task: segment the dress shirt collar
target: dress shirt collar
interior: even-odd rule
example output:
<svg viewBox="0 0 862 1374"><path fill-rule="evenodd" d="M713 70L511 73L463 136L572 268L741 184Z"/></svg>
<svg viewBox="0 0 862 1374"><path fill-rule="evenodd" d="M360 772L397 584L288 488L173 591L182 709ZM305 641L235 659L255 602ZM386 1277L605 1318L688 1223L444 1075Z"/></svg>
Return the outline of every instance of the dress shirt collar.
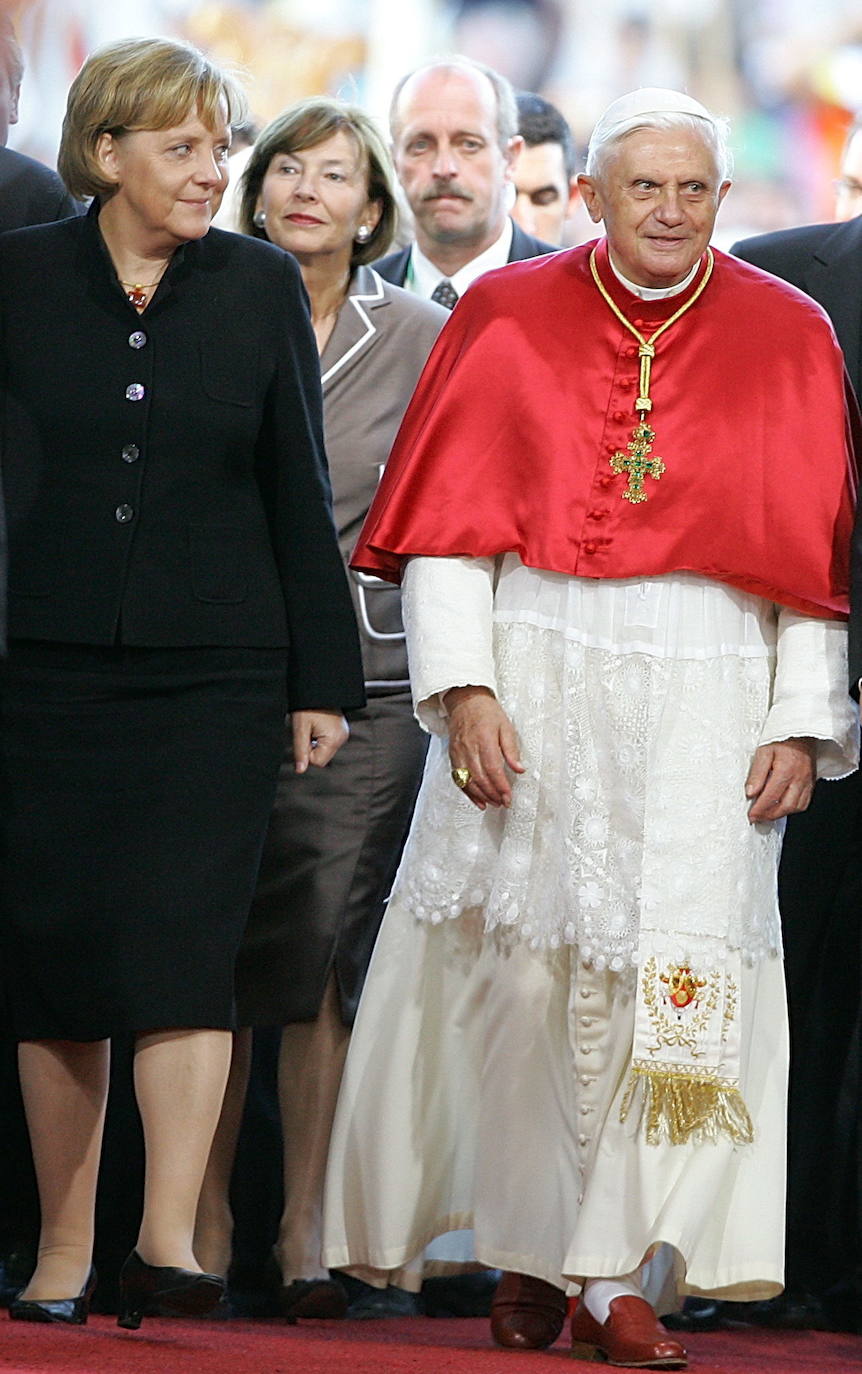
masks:
<svg viewBox="0 0 862 1374"><path fill-rule="evenodd" d="M511 248L513 233L513 221L507 216L502 233L492 245L466 264L448 279L460 297L477 278L488 271L506 265ZM414 241L408 265L405 286L416 294L429 300L433 292L445 274L426 257Z"/></svg>

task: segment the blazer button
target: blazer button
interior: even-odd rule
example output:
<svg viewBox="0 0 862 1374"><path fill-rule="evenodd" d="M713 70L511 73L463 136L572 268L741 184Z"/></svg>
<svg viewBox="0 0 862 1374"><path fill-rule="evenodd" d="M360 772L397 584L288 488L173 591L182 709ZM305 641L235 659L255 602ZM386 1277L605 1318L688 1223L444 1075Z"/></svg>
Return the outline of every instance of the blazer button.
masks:
<svg viewBox="0 0 862 1374"><path fill-rule="evenodd" d="M127 463L132 463L138 460L140 453L139 448L135 443L125 445L122 449L121 454L122 459Z"/></svg>
<svg viewBox="0 0 862 1374"><path fill-rule="evenodd" d="M126 504L119 504L115 511L115 518L118 523L128 523L133 519L134 511L130 505Z"/></svg>
<svg viewBox="0 0 862 1374"><path fill-rule="evenodd" d="M588 555L592 555L596 553L597 549L597 544L591 540L583 544L583 552ZM584 1050L583 1053L588 1053L588 1050Z"/></svg>
<svg viewBox="0 0 862 1374"><path fill-rule="evenodd" d="M129 346L137 350L145 346L147 342L147 336L145 332L141 330L136 330L131 333L128 340Z"/></svg>
<svg viewBox="0 0 862 1374"><path fill-rule="evenodd" d="M127 400L134 402L142 400L145 395L145 388L143 384L139 383L135 383L128 385L125 391L125 396Z"/></svg>

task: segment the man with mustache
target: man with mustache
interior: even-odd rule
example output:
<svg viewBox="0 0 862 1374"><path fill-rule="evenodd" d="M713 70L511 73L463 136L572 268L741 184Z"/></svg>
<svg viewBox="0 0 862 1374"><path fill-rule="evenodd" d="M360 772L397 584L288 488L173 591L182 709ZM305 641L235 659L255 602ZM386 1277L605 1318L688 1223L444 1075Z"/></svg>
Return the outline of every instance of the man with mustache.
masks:
<svg viewBox="0 0 862 1374"><path fill-rule="evenodd" d="M463 57L427 63L403 78L393 94L390 117L395 167L415 222L415 242L373 264L383 278L451 308L468 286L487 270L554 251L552 246L524 232L508 215L513 167L522 147L514 94L508 81L492 69Z"/></svg>
<svg viewBox="0 0 862 1374"><path fill-rule="evenodd" d="M554 252L556 247L525 232L506 209L514 200L513 168L525 142L518 132L518 110L511 82L491 68L467 58L456 56L426 63L402 78L395 88L390 107L390 126L395 167L414 220L415 241L372 264L384 279L452 309L467 287L487 270ZM377 1316L391 1300L373 1296L360 1300ZM462 1281L451 1280L441 1295L445 1307ZM504 1297L518 1277L506 1275L499 1291ZM484 1294L476 1293L478 1308L486 1311Z"/></svg>

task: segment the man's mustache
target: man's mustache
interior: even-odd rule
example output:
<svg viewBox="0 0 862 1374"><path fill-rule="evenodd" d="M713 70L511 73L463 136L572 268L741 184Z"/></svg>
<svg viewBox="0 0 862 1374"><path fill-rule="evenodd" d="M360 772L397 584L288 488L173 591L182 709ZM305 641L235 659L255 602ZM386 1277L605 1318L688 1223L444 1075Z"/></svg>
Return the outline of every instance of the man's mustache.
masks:
<svg viewBox="0 0 862 1374"><path fill-rule="evenodd" d="M444 196L448 198L459 198L470 202L474 199L473 195L454 182L443 180L435 182L421 197L422 201L429 201Z"/></svg>

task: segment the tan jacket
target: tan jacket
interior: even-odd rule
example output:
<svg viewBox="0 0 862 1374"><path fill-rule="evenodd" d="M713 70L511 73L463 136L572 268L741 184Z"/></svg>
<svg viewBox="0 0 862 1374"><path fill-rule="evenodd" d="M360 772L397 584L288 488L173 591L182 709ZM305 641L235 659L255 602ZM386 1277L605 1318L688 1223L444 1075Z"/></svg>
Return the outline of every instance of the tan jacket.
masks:
<svg viewBox="0 0 862 1374"><path fill-rule="evenodd" d="M347 297L321 359L325 442L330 466L335 520L342 554L349 559L402 418L431 347L449 314L445 309L386 282L369 266L355 270ZM389 584L364 574L349 574L359 626L367 689L373 696L408 688L406 651L400 613L400 594Z"/></svg>

